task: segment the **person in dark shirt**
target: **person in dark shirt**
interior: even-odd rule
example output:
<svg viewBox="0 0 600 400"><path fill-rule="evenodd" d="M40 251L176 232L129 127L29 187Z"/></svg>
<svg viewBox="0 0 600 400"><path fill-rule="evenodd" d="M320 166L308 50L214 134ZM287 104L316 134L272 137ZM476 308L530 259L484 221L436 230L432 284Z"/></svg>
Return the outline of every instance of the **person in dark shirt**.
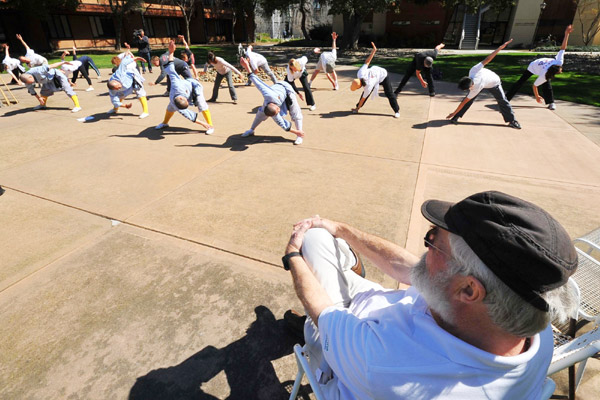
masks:
<svg viewBox="0 0 600 400"><path fill-rule="evenodd" d="M195 66L195 59L194 55L190 49L188 44L185 39L183 35L178 35L178 37L182 42L185 48L180 51L180 55L181 59L187 63L190 68L195 79L199 78L198 77L198 72Z"/></svg>
<svg viewBox="0 0 600 400"><path fill-rule="evenodd" d="M436 58L439 50L445 46L442 42L432 50L421 52L414 56L406 71L402 80L397 88L394 92L397 96L401 91L412 75L416 73L416 75L420 82L423 88L428 88L430 97L435 96L435 91L434 84L431 73L431 69L433 62ZM422 75L426 76L424 80Z"/></svg>
<svg viewBox="0 0 600 400"><path fill-rule="evenodd" d="M166 77L167 79L167 90L164 95L169 95L171 85L170 78L167 73L165 69L166 66L169 62L169 52L165 52L160 56L153 56L150 63L156 67L160 67L161 72L153 84L151 81L149 84L151 86L158 84ZM174 58L173 62L175 69L175 71L185 79L193 78L192 74L187 63L179 58Z"/></svg>
<svg viewBox="0 0 600 400"><path fill-rule="evenodd" d="M152 65L150 62L150 47L149 38L144 34L144 30L140 29L137 39L138 55L148 61L148 71L152 74ZM145 63L142 63L142 72L145 73L146 71Z"/></svg>

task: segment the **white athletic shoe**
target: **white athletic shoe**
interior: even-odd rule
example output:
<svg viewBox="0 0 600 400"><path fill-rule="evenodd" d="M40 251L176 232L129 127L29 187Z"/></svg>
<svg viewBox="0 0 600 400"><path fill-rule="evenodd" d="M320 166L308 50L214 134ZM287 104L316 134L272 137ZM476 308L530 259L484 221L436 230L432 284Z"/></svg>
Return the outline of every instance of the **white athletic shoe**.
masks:
<svg viewBox="0 0 600 400"><path fill-rule="evenodd" d="M294 140L294 145L299 145L303 143L303 138L301 137L297 137L295 141Z"/></svg>
<svg viewBox="0 0 600 400"><path fill-rule="evenodd" d="M400 118L400 114L398 111L396 114L395 112L394 118Z"/></svg>
<svg viewBox="0 0 600 400"><path fill-rule="evenodd" d="M213 134L215 130L214 128L209 128L211 129L206 130L205 134L207 135L211 135Z"/></svg>
<svg viewBox="0 0 600 400"><path fill-rule="evenodd" d="M339 84L336 82L334 89L335 90L339 90Z"/></svg>
<svg viewBox="0 0 600 400"><path fill-rule="evenodd" d="M316 105L313 105L309 107L309 109L310 111L314 111L316 109Z"/></svg>
<svg viewBox="0 0 600 400"><path fill-rule="evenodd" d="M169 126L170 125L163 123L161 123L155 127L156 130L160 130L165 128Z"/></svg>
<svg viewBox="0 0 600 400"><path fill-rule="evenodd" d="M87 92L88 92L96 90L91 86L87 88L86 91Z"/></svg>
<svg viewBox="0 0 600 400"><path fill-rule="evenodd" d="M75 113L81 110L82 108L80 107L76 107L72 109L71 112L74 113Z"/></svg>
<svg viewBox="0 0 600 400"><path fill-rule="evenodd" d="M143 119L149 116L149 113L143 113L139 115L139 119Z"/></svg>
<svg viewBox="0 0 600 400"><path fill-rule="evenodd" d="M114 108L112 108L106 113L110 115L111 114L116 114L117 112L118 111Z"/></svg>
<svg viewBox="0 0 600 400"><path fill-rule="evenodd" d="M548 109L551 110L556 110L556 106L555 103L551 103L548 105Z"/></svg>
<svg viewBox="0 0 600 400"><path fill-rule="evenodd" d="M32 109L36 110L45 109L46 107L45 105L41 105L41 104L36 106Z"/></svg>
<svg viewBox="0 0 600 400"><path fill-rule="evenodd" d="M252 129L250 129L246 131L240 136L243 137L247 137L255 135L254 134L254 130Z"/></svg>

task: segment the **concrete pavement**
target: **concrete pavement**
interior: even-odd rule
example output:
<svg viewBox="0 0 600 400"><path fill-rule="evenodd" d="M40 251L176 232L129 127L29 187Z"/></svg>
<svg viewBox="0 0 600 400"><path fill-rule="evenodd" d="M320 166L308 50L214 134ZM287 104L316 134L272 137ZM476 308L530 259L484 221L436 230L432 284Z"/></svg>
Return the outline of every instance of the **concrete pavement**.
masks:
<svg viewBox="0 0 600 400"><path fill-rule="evenodd" d="M436 98L430 98L413 79L399 98L401 119L395 119L385 97L369 101L357 116L350 113L360 94L348 90L355 68L339 67L341 90L335 92L321 74L314 83L317 111L303 108L306 137L303 145L293 146L294 137L266 120L251 138L239 137L249 127L262 100L255 87L238 87L239 104L231 104L226 88L220 91L219 103L210 105L216 132L210 137L179 115L173 116L169 128L157 132L153 127L162 121L168 98L161 96L165 87L148 87L150 116L140 121L141 105L134 99L132 108L109 118L105 113L111 106L103 83L95 83L95 92L77 91L83 111L70 114L71 102L62 92L50 97L48 110L32 111L37 101L22 89L13 91L22 103L0 109L0 184L6 191L0 198L0 336L0 398L135 398L285 398L286 385L296 377L292 346L297 340L284 330L282 316L288 308L300 309L287 273L279 265L293 222L315 213L349 223L422 253L422 238L429 226L419 212L423 200L437 198L454 201L481 190L502 190L541 205L563 223L573 238L600 226L600 178L600 133L596 108L560 102L555 113L519 95L512 102L523 130L507 128L490 97L481 95L457 127L444 120L462 98L454 84L438 82ZM578 392L582 399L597 398L600 381L598 362L594 360ZM391 288L397 285L367 263L367 276ZM88 122L77 121L86 116L95 117Z"/></svg>

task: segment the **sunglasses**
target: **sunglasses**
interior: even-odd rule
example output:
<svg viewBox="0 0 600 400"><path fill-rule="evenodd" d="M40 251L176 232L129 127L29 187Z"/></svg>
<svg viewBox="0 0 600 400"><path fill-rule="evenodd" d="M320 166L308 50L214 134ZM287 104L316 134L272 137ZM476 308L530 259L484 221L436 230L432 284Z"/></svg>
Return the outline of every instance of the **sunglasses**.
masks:
<svg viewBox="0 0 600 400"><path fill-rule="evenodd" d="M451 258L449 254L433 244L434 240L439 228L437 226L433 226L426 234L424 238L424 246L427 248L434 248L448 257Z"/></svg>

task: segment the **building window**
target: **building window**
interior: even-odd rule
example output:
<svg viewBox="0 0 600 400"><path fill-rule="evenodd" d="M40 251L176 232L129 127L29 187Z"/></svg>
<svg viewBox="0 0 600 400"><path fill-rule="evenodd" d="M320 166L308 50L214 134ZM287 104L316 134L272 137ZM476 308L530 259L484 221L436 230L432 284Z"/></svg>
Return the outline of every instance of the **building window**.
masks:
<svg viewBox="0 0 600 400"><path fill-rule="evenodd" d="M92 31L93 38L115 38L115 31L113 22L110 17L90 16L89 19Z"/></svg>
<svg viewBox="0 0 600 400"><path fill-rule="evenodd" d="M69 24L67 16L63 15L51 15L47 21L47 25L50 38L55 39L63 39L72 38L71 30Z"/></svg>
<svg viewBox="0 0 600 400"><path fill-rule="evenodd" d="M181 33L180 24L179 25L179 20L175 19L167 19L165 20L166 26L167 37L174 37Z"/></svg>
<svg viewBox="0 0 600 400"><path fill-rule="evenodd" d="M149 37L154 37L154 31L153 20L150 18L144 18L143 21L143 26L145 35Z"/></svg>

